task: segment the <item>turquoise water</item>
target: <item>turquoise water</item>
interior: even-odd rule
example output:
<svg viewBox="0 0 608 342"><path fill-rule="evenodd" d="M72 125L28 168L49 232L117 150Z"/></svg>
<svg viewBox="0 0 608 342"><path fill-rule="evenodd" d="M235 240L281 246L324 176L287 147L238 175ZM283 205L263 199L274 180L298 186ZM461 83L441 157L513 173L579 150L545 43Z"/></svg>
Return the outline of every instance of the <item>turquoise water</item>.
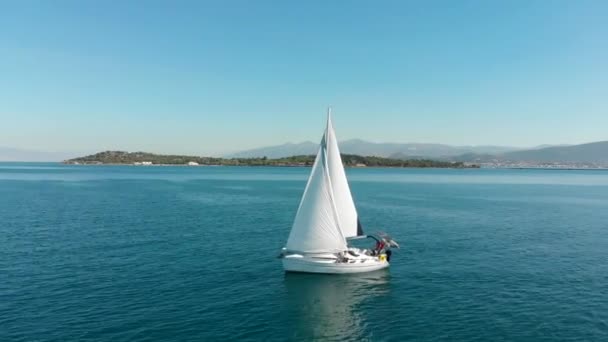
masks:
<svg viewBox="0 0 608 342"><path fill-rule="evenodd" d="M286 240L309 170L303 168L74 166L0 163L0 341L207 341L222 340L485 341L608 341L608 171L357 169L347 170L364 229L389 231L404 247L394 253L390 270L356 276L285 275L276 256Z"/></svg>

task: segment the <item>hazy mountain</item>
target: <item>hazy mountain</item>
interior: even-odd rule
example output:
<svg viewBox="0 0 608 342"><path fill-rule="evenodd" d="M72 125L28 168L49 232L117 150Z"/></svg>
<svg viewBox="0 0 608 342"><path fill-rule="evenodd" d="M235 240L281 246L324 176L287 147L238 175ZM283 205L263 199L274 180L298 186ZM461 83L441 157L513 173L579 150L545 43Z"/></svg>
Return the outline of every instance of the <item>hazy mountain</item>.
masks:
<svg viewBox="0 0 608 342"><path fill-rule="evenodd" d="M557 146L531 150L515 151L502 154L499 157L506 160L517 161L555 162L569 162L592 163L608 163L608 141L604 141L577 145L563 146Z"/></svg>
<svg viewBox="0 0 608 342"><path fill-rule="evenodd" d="M450 161L481 163L509 163L513 162L517 163L521 162L534 163L584 163L603 164L608 165L608 141L574 145L554 145L550 147L540 148L536 148L493 154L467 153L461 155L445 158Z"/></svg>
<svg viewBox="0 0 608 342"><path fill-rule="evenodd" d="M411 158L415 157L438 158L454 156L460 155L466 153L501 153L516 150L516 148L499 146L454 146L439 144L405 143L378 143L370 142L358 139L353 139L340 142L340 149L342 153L349 154L354 154L364 156L375 156L397 158ZM318 143L307 142L296 144L291 143L275 146L265 147L243 151L227 155L227 157L237 157L241 158L254 157L259 157L278 158L296 155L315 154L318 148Z"/></svg>
<svg viewBox="0 0 608 342"><path fill-rule="evenodd" d="M544 144L536 146L528 149L540 149L550 147L560 147L571 146L573 145L565 144Z"/></svg>
<svg viewBox="0 0 608 342"><path fill-rule="evenodd" d="M487 162L562 162L585 163L608 163L608 141L576 145L542 145L526 149L500 146L453 146L441 144L403 143L375 143L357 139L353 139L340 142L340 151L345 154L354 154L364 156L376 156L400 159L427 158L441 160L482 163ZM226 157L258 157L279 158L297 155L316 154L318 143L308 142L296 144L291 143L249 150L236 153Z"/></svg>
<svg viewBox="0 0 608 342"><path fill-rule="evenodd" d="M29 150L5 147L0 147L0 161L10 161L33 162L50 162L61 161L67 159L76 157L82 153L74 152L50 152Z"/></svg>
<svg viewBox="0 0 608 342"><path fill-rule="evenodd" d="M290 143L275 146L263 147L229 154L225 157L232 158L245 158L258 157L279 158L300 155L308 155L315 154L319 145L309 141L296 144Z"/></svg>

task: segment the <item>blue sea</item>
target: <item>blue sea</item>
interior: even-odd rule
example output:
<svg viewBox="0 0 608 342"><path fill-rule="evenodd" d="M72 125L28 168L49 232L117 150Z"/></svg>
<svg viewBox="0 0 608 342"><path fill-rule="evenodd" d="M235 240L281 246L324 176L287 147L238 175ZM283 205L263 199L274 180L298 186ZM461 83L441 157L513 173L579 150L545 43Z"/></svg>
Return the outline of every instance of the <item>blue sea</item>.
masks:
<svg viewBox="0 0 608 342"><path fill-rule="evenodd" d="M78 166L54 164L1 163L0 174L0 341L479 341L608 341L608 171L464 169L347 169L347 173L364 230L389 232L403 247L394 251L389 270L351 276L285 274L277 257L286 240L305 185L309 168Z"/></svg>

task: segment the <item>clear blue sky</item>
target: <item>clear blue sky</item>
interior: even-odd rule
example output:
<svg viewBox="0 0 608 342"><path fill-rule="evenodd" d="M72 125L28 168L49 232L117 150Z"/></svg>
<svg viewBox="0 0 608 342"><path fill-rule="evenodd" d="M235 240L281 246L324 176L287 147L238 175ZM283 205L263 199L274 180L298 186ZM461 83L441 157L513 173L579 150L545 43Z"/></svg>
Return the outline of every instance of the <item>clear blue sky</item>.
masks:
<svg viewBox="0 0 608 342"><path fill-rule="evenodd" d="M333 105L336 130L340 139L358 138L381 142L432 142L454 144L531 146L539 144L579 143L608 139L608 1L166 1L0 1L0 146L53 151L118 149L160 152L211 154L281 143L320 139L328 103Z"/></svg>

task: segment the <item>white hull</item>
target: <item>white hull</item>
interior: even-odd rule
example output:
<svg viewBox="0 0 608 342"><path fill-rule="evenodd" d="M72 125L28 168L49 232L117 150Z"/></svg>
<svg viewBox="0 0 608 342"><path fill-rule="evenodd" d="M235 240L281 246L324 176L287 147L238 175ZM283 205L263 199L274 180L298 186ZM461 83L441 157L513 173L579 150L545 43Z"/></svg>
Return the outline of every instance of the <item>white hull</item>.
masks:
<svg viewBox="0 0 608 342"><path fill-rule="evenodd" d="M282 260L284 268L286 272L325 273L323 274L340 274L359 273L375 271L389 267L389 262L380 259L376 257L365 258L365 260L355 260L355 262L336 262L335 259L321 259L319 258L290 255L283 258Z"/></svg>

